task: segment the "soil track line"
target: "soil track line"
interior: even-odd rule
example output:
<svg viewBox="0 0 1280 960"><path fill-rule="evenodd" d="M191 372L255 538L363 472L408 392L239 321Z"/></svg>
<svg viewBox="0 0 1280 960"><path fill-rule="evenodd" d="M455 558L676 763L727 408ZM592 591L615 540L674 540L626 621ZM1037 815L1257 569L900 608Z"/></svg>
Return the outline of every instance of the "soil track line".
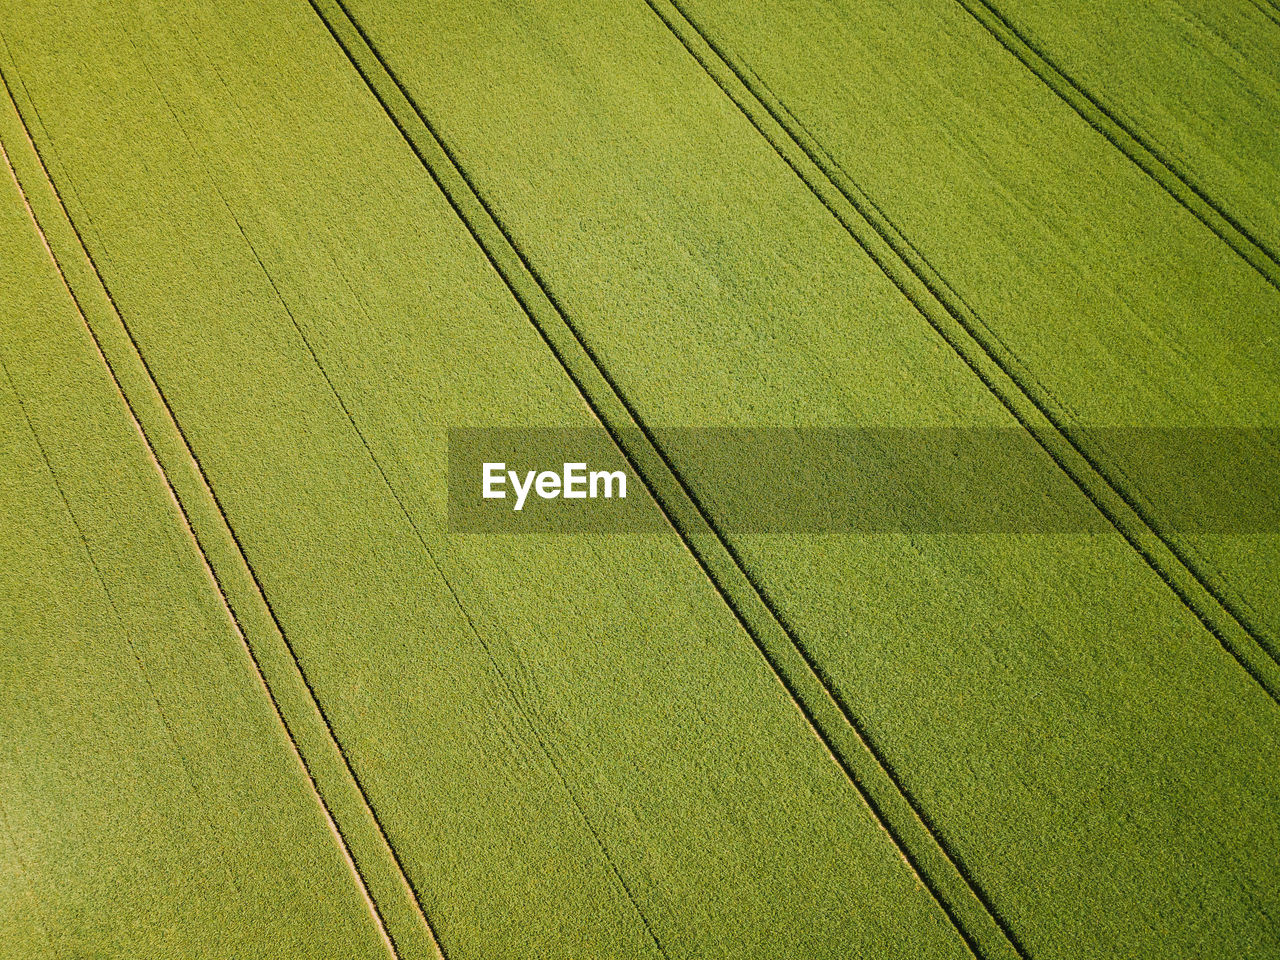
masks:
<svg viewBox="0 0 1280 960"><path fill-rule="evenodd" d="M125 640L170 745L177 756L187 785L203 815L205 828L212 837L214 820L209 810L206 791L202 790L192 771L190 758L179 742L168 714L155 688L150 672L138 650L133 631L121 613L88 539L19 390L4 361L0 357L0 372L22 416L26 427L40 455L42 465L58 495L62 507L74 530L81 549L93 572L95 580ZM57 261L53 257L23 195L24 206L56 270L61 274ZM222 869L238 896L243 897L243 889L227 863L222 863ZM21 188L4 146L0 143L0 154L21 196ZM63 277L63 286L70 292Z"/></svg>
<svg viewBox="0 0 1280 960"><path fill-rule="evenodd" d="M1175 595L1274 702L1280 705L1280 662L1241 598L1193 556L1193 549L1165 526L1104 460L1070 425L1070 415L917 251L860 188L837 167L825 151L748 66L715 43L675 0L644 0L787 165L1000 402L1031 435Z"/></svg>
<svg viewBox="0 0 1280 960"><path fill-rule="evenodd" d="M1091 126L1199 220L1280 292L1280 255L1235 218L1200 186L1192 175L1170 158L1136 128L1127 124L1099 98L1074 79L988 0L956 0L959 4L1010 53ZM1267 15L1275 21L1276 13L1273 7ZM1266 0L1255 0L1261 9Z"/></svg>
<svg viewBox="0 0 1280 960"><path fill-rule="evenodd" d="M1251 0L1252 4L1269 19L1278 26L1280 26L1280 8L1273 7L1267 0Z"/></svg>
<svg viewBox="0 0 1280 960"><path fill-rule="evenodd" d="M216 575L169 478L136 415L132 403L126 395L93 330L62 268L32 207L5 148L0 143L0 151L10 175L22 198L26 212L66 290L91 341L110 378L130 421L162 481L185 532L196 551L233 629L248 656L262 690L266 693L280 722L293 753L306 775L311 792L323 814L329 829L359 889L387 950L395 960L399 960L399 956L385 927L380 913L350 852L345 838L335 822L328 806L320 792L310 768L303 757L275 698L263 675L257 659L249 645L239 620L230 605L220 582ZM124 625L88 544L32 423L23 406L24 417L57 488L64 505L73 522L82 545L117 620ZM153 689L150 694L173 741L172 731ZM6 370L5 375L21 407L22 402ZM146 671L135 649L134 655L145 678ZM187 769L187 777L194 791L195 785ZM234 885L238 886L228 867L227 872ZM28 142L34 152L35 146L27 132ZM48 180L49 187L55 190L52 181ZM7 83L0 74L8 92ZM0 369L5 369L1 360ZM150 690L151 685L148 678L147 683Z"/></svg>
<svg viewBox="0 0 1280 960"><path fill-rule="evenodd" d="M282 729L330 831L370 913L388 954L395 960L407 955L447 958L409 880L339 742L208 480L115 302L34 140L4 68L0 65L0 79L30 152L31 173L47 187L47 212L71 234L62 240L80 253L77 281L100 301L97 306L107 335L117 335L105 346L59 260L8 155L3 155L32 221L166 489ZM320 788L316 767L331 794L345 785L356 788L359 809L352 810L353 796L338 797L348 809L338 814L348 823L345 834ZM407 897L417 923L393 917L397 935L393 937L383 913L388 902L398 907ZM255 644L250 643L240 615L250 622ZM370 880L378 887L382 908L370 890ZM132 398L122 382L121 373L131 380ZM288 655L290 671L279 662L281 651ZM350 844L360 847L361 868ZM174 482L175 475L184 492L180 497ZM197 534L196 526L204 528L206 541ZM273 643L283 644L284 651L270 649ZM144 418L152 428L151 434L141 425ZM343 769L335 769L335 751ZM389 857L394 867L378 861ZM308 760L299 741L307 745ZM107 359L110 349L117 362ZM430 946L423 949L423 934Z"/></svg>
<svg viewBox="0 0 1280 960"><path fill-rule="evenodd" d="M254 245L237 214L210 174L208 180L227 213L287 317L305 351L336 401L401 514L407 522L424 553L451 596L452 600L464 619L469 630L477 641L506 692L546 758L577 815L587 828L624 894L652 942L662 956L667 957L665 949L656 934L648 917L639 905L613 857L596 828L586 815L577 794L573 790L529 712L478 629L413 517L408 511L347 403L335 384L328 370L321 361L312 343ZM177 126L182 132L194 154L199 155L199 150L186 131L179 116L161 90L160 95ZM303 673L303 677L322 717L324 711L317 696ZM380 830L382 829L376 811L366 797L366 803ZM346 753L334 734L334 741L346 761ZM353 780L361 786L348 761L346 765ZM285 642L290 643L278 621L277 626ZM388 844L399 865L398 854L388 840ZM409 882L416 901L420 900L415 887ZM134 48L145 65L146 59L134 44ZM292 657L296 663L298 659L295 653ZM325 717L326 726L332 728ZM230 101L230 90L226 93Z"/></svg>
<svg viewBox="0 0 1280 960"><path fill-rule="evenodd" d="M587 343L500 218L494 212L453 153L340 0L308 0L441 191L590 408L642 482L727 607L735 615L810 728L851 783L905 861L977 957L1026 956L1006 924L994 912L909 795L828 680L748 572Z"/></svg>
<svg viewBox="0 0 1280 960"><path fill-rule="evenodd" d="M590 820L529 712L466 608L393 484L303 329L234 213L224 199L223 203L289 319L312 362L320 373L402 515L408 523L424 553L449 593L453 602L465 621L470 632L477 641L507 694L547 760L576 813L586 827L653 944L664 957L668 955L598 831Z"/></svg>

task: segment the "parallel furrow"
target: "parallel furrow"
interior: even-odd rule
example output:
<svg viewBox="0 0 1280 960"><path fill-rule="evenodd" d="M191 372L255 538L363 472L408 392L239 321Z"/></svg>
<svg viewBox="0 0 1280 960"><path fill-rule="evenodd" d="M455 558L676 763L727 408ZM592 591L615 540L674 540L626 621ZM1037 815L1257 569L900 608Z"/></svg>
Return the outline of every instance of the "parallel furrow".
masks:
<svg viewBox="0 0 1280 960"><path fill-rule="evenodd" d="M31 168L39 180L29 193L12 164L9 170L28 204L28 211L97 351L110 376L196 550L310 786L311 791L372 914L389 953L394 957L445 955L408 876L303 669L222 506L115 301L38 148L6 70L0 66L0 80L29 149ZM46 216L57 217L73 256L83 260L75 280L54 251L29 199L47 190ZM341 779L356 791L366 824L334 811L332 793L340 788L334 761L341 762ZM411 902L416 922L387 916L389 902L401 909L405 899ZM371 860L391 860L377 865L378 878L369 879ZM392 863L400 889L387 883ZM280 652L288 656L288 668L280 668ZM100 309L85 307L92 298ZM297 707L301 693L305 707ZM423 950L424 936L431 949Z"/></svg>
<svg viewBox="0 0 1280 960"><path fill-rule="evenodd" d="M1280 256L1221 205L1185 170L1140 131L1126 123L1098 97L1073 78L1023 33L989 0L957 0L963 8L1006 49L1076 112L1084 120L1248 263L1274 287L1280 291ZM1275 19L1274 7L1267 15Z"/></svg>
<svg viewBox="0 0 1280 960"><path fill-rule="evenodd" d="M574 323L506 225L473 182L462 163L398 78L341 0L309 0L315 10L467 228L500 277L728 607L742 625L811 728L856 789L907 862L977 957L1026 956L1016 937L910 797L862 727L752 575Z"/></svg>
<svg viewBox="0 0 1280 960"><path fill-rule="evenodd" d="M1273 6L1266 0L1251 0L1252 4L1269 19L1278 26L1280 26L1280 10Z"/></svg>
<svg viewBox="0 0 1280 960"><path fill-rule="evenodd" d="M805 185L993 394L1042 447L1189 610L1272 699L1280 705L1280 664L1266 642L1261 630L1226 587L1211 578L1176 535L1164 526L1095 451L1089 450L1075 436L1060 405L939 274L933 269L861 189L836 166L827 153L745 63L714 41L681 4L668 0L645 1Z"/></svg>

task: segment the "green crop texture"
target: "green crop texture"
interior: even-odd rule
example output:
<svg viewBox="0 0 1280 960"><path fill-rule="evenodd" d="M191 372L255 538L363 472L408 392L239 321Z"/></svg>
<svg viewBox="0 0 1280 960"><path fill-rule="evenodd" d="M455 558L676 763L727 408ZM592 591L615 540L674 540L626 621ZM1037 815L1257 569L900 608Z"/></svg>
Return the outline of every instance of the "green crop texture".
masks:
<svg viewBox="0 0 1280 960"><path fill-rule="evenodd" d="M40 958L820 958L1142 960L1280 958L1280 532L1186 528L1172 513L1150 453L1087 427L1244 428L1257 462L1280 460L1280 16L1275 0L487 0L63 0L0 3L0 960ZM867 428L1002 429L1030 439L1033 456L996 476L1028 503L1052 495L1091 523L1081 532L764 533L725 525L711 468L672 428ZM625 461L656 522L642 533L466 534L449 527L450 428L597 430Z"/></svg>

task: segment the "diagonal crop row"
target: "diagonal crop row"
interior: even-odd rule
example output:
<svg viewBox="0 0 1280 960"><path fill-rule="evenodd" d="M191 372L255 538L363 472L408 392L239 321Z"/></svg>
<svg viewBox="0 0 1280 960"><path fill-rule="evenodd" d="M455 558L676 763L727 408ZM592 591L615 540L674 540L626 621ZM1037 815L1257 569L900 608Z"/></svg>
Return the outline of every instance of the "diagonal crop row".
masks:
<svg viewBox="0 0 1280 960"><path fill-rule="evenodd" d="M321 375L401 514L408 523L425 555L446 587L455 605L467 624L469 631L477 641L503 687L559 781L578 817L583 821L620 887L656 949L666 958L666 951L596 827L587 816L581 802L561 769L541 732L465 606L400 495L312 344L244 230L238 219L224 198L223 202L302 343L310 359Z"/></svg>
<svg viewBox="0 0 1280 960"><path fill-rule="evenodd" d="M1254 6L1276 25L1280 27L1280 8L1278 8L1267 0L1251 0Z"/></svg>
<svg viewBox="0 0 1280 960"><path fill-rule="evenodd" d="M990 391L1039 444L1187 608L1273 700L1280 704L1280 662L1238 598L1209 572L1177 534L1160 521L1113 466L1072 431L1066 411L884 215L876 204L838 167L823 148L744 62L713 40L677 0L646 0L648 5L797 176Z"/></svg>
<svg viewBox="0 0 1280 960"><path fill-rule="evenodd" d="M341 0L310 0L312 6L439 188L578 391L599 420L722 599L746 631L800 713L864 801L902 856L977 957L1026 956L1011 930L945 844L825 674L751 574L573 322L501 217L494 211L450 147Z"/></svg>
<svg viewBox="0 0 1280 960"><path fill-rule="evenodd" d="M1127 124L1097 96L1073 78L1030 38L1016 27L991 0L957 0L965 10L1008 51L1092 127L1250 265L1276 289L1280 291L1280 255L1252 232L1218 202L1184 169L1138 129ZM1259 7L1274 20L1277 12L1273 6L1268 13L1263 7L1270 0L1259 0Z"/></svg>
<svg viewBox="0 0 1280 960"><path fill-rule="evenodd" d="M471 633L475 638L507 695L511 700L551 768L575 813L581 819L626 899L630 904L654 947L663 957L668 954L654 930L652 923L639 903L595 825L587 815L579 797L566 777L522 699L517 694L511 680L503 670L489 645L471 617L452 583L448 578L417 523L404 503L403 499L390 478L348 404L321 360L305 330L280 290L279 286L248 235L241 220L219 188L217 183L213 183L214 191L252 256L274 295L311 361L338 405L380 478L381 482L396 504L398 511L407 523L426 557L443 583ZM397 866L412 889L413 897L421 912L421 896L404 870L396 848L387 838L388 849L396 859ZM187 136L186 131L176 112L161 92L161 96L179 128ZM307 680L307 689L322 715L324 709L316 692ZM288 638L273 611L273 621L287 644ZM343 750L343 759L353 780L357 778ZM366 798L372 818L379 819L373 804ZM266 596L254 573L255 581L265 603ZM288 649L296 663L298 659L290 644ZM196 151L196 145L188 138L188 145ZM436 939L436 947L443 952L443 947ZM332 730L332 725L325 717L325 724ZM336 735L333 741L342 749ZM385 836L385 832L378 822L379 831ZM304 681L307 677L299 665ZM219 504L219 511L225 515ZM248 566L247 556L244 562ZM425 913L422 917L426 923Z"/></svg>
<svg viewBox="0 0 1280 960"><path fill-rule="evenodd" d="M175 734L172 721L155 689L155 683L138 648L134 631L122 614L93 548L55 466L17 385L4 362L0 358L0 372L21 413L24 424L40 455L42 465L75 532L80 549L93 572L95 581L123 636L168 740L178 757L184 778L193 796L205 799L191 768L191 761ZM57 259L53 254L24 194L22 198L30 221L34 226L66 291L71 294L72 302L83 322L83 314ZM22 189L5 146L0 143L0 154L13 182L21 193ZM245 895L240 883L227 864L222 864L228 880L239 896ZM132 425L140 431L132 409L120 394ZM340 847L346 852L345 843L340 841ZM206 824L211 823L206 810ZM369 899L361 881L362 891Z"/></svg>
<svg viewBox="0 0 1280 960"><path fill-rule="evenodd" d="M1273 659L1280 660L1274 641L1257 621L1249 602L1231 587L1220 572L1214 570L1196 549L1160 518L1136 482L1121 466L1111 461L1099 442L1085 431L1074 431L1069 424L1081 422L1079 416L1035 374L1000 336L945 279L912 242L824 148L814 134L754 72L752 76L794 128L807 149L820 159L824 170L845 194L856 194L866 207L866 216L912 270L928 277L931 286L946 292L950 302L985 337L984 349L990 349L1014 374L1014 379L1050 412L1054 426L1088 457L1102 476L1158 536L1176 546L1177 558L1212 592L1226 610L1254 637L1261 649ZM1262 441L1275 444L1265 433Z"/></svg>
<svg viewBox="0 0 1280 960"><path fill-rule="evenodd" d="M138 346L35 141L22 106L39 122L38 113L29 98L16 95L7 70L0 64L0 81L8 98L7 125L19 129L28 149L16 158L23 172L11 168L36 226L74 302L86 330L160 476L264 692L391 957L445 956L420 901L295 653L203 469Z"/></svg>

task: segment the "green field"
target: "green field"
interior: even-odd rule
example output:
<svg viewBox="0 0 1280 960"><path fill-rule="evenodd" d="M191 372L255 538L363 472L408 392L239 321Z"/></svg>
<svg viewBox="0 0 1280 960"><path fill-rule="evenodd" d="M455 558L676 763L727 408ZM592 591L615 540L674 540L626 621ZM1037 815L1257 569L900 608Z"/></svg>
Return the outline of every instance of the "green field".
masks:
<svg viewBox="0 0 1280 960"><path fill-rule="evenodd" d="M73 2L32 9L9 0L0 14L0 957L785 958L1280 958L1280 531L1186 527L1174 513L1152 451L1091 427L1244 429L1249 461L1280 462L1280 10L1272 1L672 0ZM1089 524L1076 532L764 532L727 525L716 466L675 428L1004 430L1028 439L1028 459L990 469L1017 498L1057 497ZM653 523L638 533L467 534L450 527L449 430L493 427L592 431L622 459ZM1209 489L1241 482L1222 464Z"/></svg>

